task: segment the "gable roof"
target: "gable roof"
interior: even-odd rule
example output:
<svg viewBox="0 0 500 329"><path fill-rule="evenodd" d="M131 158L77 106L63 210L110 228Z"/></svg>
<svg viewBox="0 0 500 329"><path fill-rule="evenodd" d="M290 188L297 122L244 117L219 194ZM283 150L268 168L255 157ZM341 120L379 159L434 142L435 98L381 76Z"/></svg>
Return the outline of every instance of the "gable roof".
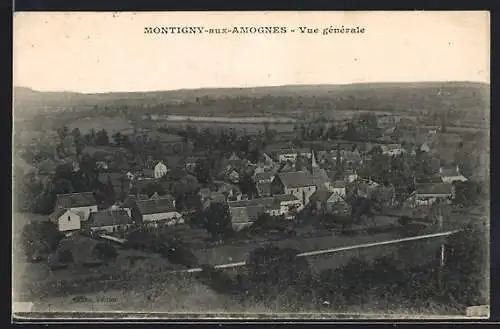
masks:
<svg viewBox="0 0 500 329"><path fill-rule="evenodd" d="M402 148L401 144L385 144L381 145L382 150L385 151L395 150L402 149Z"/></svg>
<svg viewBox="0 0 500 329"><path fill-rule="evenodd" d="M174 203L170 198L162 198L158 199L154 199L144 200L137 201L137 205L139 212L143 215L162 213L172 212L176 211Z"/></svg>
<svg viewBox="0 0 500 329"><path fill-rule="evenodd" d="M275 201L279 203L283 202L292 201L299 201L299 200L295 195L289 194L282 194L280 195L275 195L274 197Z"/></svg>
<svg viewBox="0 0 500 329"><path fill-rule="evenodd" d="M318 189L311 195L310 200L312 202L318 202L323 203L327 201L331 196L334 193L324 189Z"/></svg>
<svg viewBox="0 0 500 329"><path fill-rule="evenodd" d="M339 189L340 188L346 188L347 183L343 180L336 180L332 182L332 187L335 188Z"/></svg>
<svg viewBox="0 0 500 329"><path fill-rule="evenodd" d="M440 168L440 175L443 177L447 177L460 176L461 174L457 167L453 167L455 168Z"/></svg>
<svg viewBox="0 0 500 329"><path fill-rule="evenodd" d="M278 177L286 188L293 188L311 186L315 185L313 178L310 174L304 171L298 171L296 172L282 172L278 174Z"/></svg>
<svg viewBox="0 0 500 329"><path fill-rule="evenodd" d="M63 208L58 208L60 209L56 209L49 217L49 220L52 221L56 221L67 212L70 212L79 216L81 216L75 213L70 210Z"/></svg>
<svg viewBox="0 0 500 329"><path fill-rule="evenodd" d="M259 216L265 212L265 207L261 205L252 205L254 206L249 206L238 208L230 208L231 219L233 223L245 223L255 221L257 220Z"/></svg>
<svg viewBox="0 0 500 329"><path fill-rule="evenodd" d="M424 195L428 194L441 195L451 195L453 190L453 185L449 183L426 183L422 184L417 184L416 187L416 193L419 194Z"/></svg>
<svg viewBox="0 0 500 329"><path fill-rule="evenodd" d="M93 206L97 205L97 203L92 192L84 192L82 193L78 193L58 194L56 198L55 208L73 208L78 207Z"/></svg>
<svg viewBox="0 0 500 329"><path fill-rule="evenodd" d="M272 179L274 175L274 173L272 172L266 171L268 172L264 172L256 173L254 178L255 182L259 182L259 181Z"/></svg>
<svg viewBox="0 0 500 329"><path fill-rule="evenodd" d="M121 225L132 224L133 222L125 210L105 210L107 211L92 212L86 224L90 227L99 227L108 226Z"/></svg>
<svg viewBox="0 0 500 329"><path fill-rule="evenodd" d="M272 197L265 197L263 198L257 198L250 200L232 201L228 202L229 207L232 208L236 208L254 206L268 206L273 204L275 199Z"/></svg>

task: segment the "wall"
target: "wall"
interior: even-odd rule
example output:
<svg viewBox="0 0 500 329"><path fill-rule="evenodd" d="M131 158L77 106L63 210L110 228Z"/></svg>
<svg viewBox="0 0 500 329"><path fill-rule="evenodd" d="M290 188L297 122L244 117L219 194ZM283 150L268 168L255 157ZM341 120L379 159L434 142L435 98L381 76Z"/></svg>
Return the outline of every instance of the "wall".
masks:
<svg viewBox="0 0 500 329"><path fill-rule="evenodd" d="M165 212L167 213L163 213L153 214L143 215L143 221L146 222L160 221L167 220L174 218L181 218L182 216L177 212Z"/></svg>
<svg viewBox="0 0 500 329"><path fill-rule="evenodd" d="M70 211L66 211L58 220L58 228L60 232L62 232L74 230L78 230L82 227L81 226L80 216ZM69 216L69 221L68 219Z"/></svg>

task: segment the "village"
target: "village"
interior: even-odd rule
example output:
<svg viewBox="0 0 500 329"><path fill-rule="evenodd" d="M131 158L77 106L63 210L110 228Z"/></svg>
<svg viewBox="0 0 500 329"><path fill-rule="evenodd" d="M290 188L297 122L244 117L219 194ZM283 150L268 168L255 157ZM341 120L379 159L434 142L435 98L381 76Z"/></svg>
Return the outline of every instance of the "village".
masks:
<svg viewBox="0 0 500 329"><path fill-rule="evenodd" d="M141 117L134 129L109 130L62 125L52 137L53 149L42 146L20 148L14 179L18 179L18 205L25 215L31 213L37 218L18 230L20 253L32 266L19 280L27 290L45 289L57 294L68 289L86 289L88 282L122 281L131 275L141 282L140 268L148 267L158 275L201 266L216 266L247 261L250 253L262 246L270 244L306 252L378 242L460 229L484 213L483 204L486 173L480 170L483 159L477 150L485 147L480 130L456 132L453 124L425 127L429 123L391 116L362 113L349 119L335 122L321 118L294 124L293 131L275 131L266 122L253 134L230 127L213 129L198 127L191 122L171 126L155 118ZM398 258L415 267L432 262L435 244L413 244L422 251L417 255L405 247L397 250ZM310 261L317 273L346 265L350 258L339 260L329 257ZM395 252L392 248L380 249L366 252L368 259L377 259Z"/></svg>
<svg viewBox="0 0 500 329"><path fill-rule="evenodd" d="M44 191L34 207L42 207L59 231L67 235L83 230L124 238L127 231L141 227L149 229L180 225L203 228L204 215L213 204L227 205L232 230L239 231L246 229L265 215L271 218L280 218L281 223L312 222L313 216L333 221L360 223L362 218L397 212L409 214L428 209L437 204L452 204L458 190L460 199L472 200L469 196L463 196L482 174L476 170L470 171L470 159L467 163L459 158L460 152L466 152L462 136L458 133L442 131L446 126L429 129L416 127L416 123L406 118L396 123L394 118L367 114L347 123L345 132L338 126L312 123L298 127L294 131L280 134L267 128L260 136L237 135L234 131L220 132L200 131L191 126L170 131L164 128L136 131L128 135L117 132L110 138L105 130L81 133L77 126L70 132L68 126L59 130L60 141L57 147L59 166L45 158L28 175L42 185L54 187L52 191ZM363 141L360 132L369 130L373 136L370 141ZM221 149L216 143L210 143L210 138L220 138ZM441 158L454 148L454 157ZM332 133L343 139L333 139Z"/></svg>

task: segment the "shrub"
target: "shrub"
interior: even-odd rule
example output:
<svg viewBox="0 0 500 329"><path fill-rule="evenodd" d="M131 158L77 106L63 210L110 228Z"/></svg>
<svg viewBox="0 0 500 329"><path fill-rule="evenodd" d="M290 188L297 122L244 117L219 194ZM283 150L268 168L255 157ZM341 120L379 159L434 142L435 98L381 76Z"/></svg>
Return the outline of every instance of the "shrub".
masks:
<svg viewBox="0 0 500 329"><path fill-rule="evenodd" d="M118 255L118 253L115 247L109 244L109 243L102 242L95 245L92 251L92 256L99 260L106 261L115 260Z"/></svg>

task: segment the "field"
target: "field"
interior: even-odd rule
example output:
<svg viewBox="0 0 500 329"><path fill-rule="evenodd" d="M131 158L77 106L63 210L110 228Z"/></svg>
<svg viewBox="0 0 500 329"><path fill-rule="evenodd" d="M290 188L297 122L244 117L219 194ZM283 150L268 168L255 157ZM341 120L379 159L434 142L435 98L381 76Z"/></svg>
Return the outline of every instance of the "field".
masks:
<svg viewBox="0 0 500 329"><path fill-rule="evenodd" d="M68 126L71 132L75 128L79 128L80 132L84 134L88 133L93 128L96 132L104 129L108 132L108 136L111 137L112 134L116 132L131 132L133 128L127 119L116 116L112 117L102 116L95 117L85 117L71 122Z"/></svg>

